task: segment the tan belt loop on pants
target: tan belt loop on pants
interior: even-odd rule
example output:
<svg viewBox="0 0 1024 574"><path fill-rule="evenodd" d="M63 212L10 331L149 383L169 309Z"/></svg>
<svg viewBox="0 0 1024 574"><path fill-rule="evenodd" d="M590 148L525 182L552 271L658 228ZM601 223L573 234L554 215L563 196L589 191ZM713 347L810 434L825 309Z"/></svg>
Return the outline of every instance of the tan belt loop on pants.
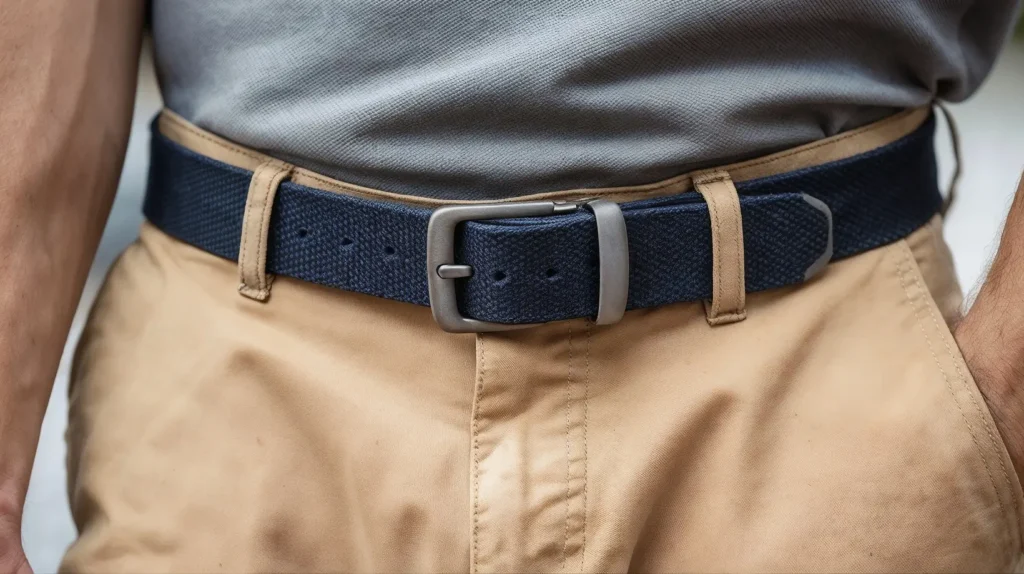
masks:
<svg viewBox="0 0 1024 574"><path fill-rule="evenodd" d="M269 160L256 168L252 177L248 191L244 213L238 263L240 283L238 290L243 296L259 301L266 301L270 294L272 278L266 272L266 262L268 238L272 208L279 184L291 175L294 166L277 160Z"/></svg>
<svg viewBox="0 0 1024 574"><path fill-rule="evenodd" d="M713 261L713 296L710 303L705 302L706 317L710 325L728 324L745 319L745 277L742 221L738 193L728 173L720 171L697 174L693 179L695 188L705 199L710 215Z"/></svg>
<svg viewBox="0 0 1024 574"><path fill-rule="evenodd" d="M962 172L962 157L960 141L960 136L955 119L948 107L939 100L935 100L936 105L942 113L949 128L954 164L954 171L950 180L945 198L941 207L940 214L946 216L949 210L952 206L956 198L958 189L958 185Z"/></svg>

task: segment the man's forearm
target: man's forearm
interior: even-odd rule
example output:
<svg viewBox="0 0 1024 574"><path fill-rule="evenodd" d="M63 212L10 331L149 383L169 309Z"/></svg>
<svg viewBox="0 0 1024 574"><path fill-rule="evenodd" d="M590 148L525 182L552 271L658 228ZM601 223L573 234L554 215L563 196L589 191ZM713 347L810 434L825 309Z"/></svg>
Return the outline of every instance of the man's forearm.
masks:
<svg viewBox="0 0 1024 574"><path fill-rule="evenodd" d="M988 274L971 309L956 328L955 335L970 368L991 409L1019 473L1024 474L1024 179L1022 179L1006 220L999 247Z"/></svg>
<svg viewBox="0 0 1024 574"><path fill-rule="evenodd" d="M66 335L116 188L130 124L144 3L139 0L0 0L0 278L0 438L0 522L17 522L37 444L39 428Z"/></svg>

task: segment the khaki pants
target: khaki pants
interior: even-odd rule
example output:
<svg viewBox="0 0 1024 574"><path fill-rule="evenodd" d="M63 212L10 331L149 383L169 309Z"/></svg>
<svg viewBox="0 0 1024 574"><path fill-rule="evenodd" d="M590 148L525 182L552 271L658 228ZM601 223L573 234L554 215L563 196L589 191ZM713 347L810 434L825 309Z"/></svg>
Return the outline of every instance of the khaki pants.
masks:
<svg viewBox="0 0 1024 574"><path fill-rule="evenodd" d="M801 286L747 295L745 321L711 327L699 302L628 312L621 323L607 327L576 319L503 334L453 335L438 330L428 309L277 277L270 300L261 303L238 295L238 265L192 248L147 225L112 270L83 336L75 362L68 436L70 496L80 536L63 561L65 571L139 572L344 571L1003 571L1021 568L1021 488L994 423L948 329L962 299L938 218L902 241L832 264L821 276ZM788 168L849 154L871 137L892 140L891 122L790 152ZM621 199L653 188L597 192Z"/></svg>

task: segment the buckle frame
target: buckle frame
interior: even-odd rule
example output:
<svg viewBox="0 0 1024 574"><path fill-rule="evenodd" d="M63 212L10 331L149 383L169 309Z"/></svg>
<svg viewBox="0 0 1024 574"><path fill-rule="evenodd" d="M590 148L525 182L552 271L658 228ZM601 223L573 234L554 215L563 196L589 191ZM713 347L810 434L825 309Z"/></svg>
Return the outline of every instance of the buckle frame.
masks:
<svg viewBox="0 0 1024 574"><path fill-rule="evenodd" d="M481 321L463 316L459 311L454 279L473 276L473 266L455 263L455 235L458 224L467 221L528 217L539 217L573 213L584 207L594 213L597 225L600 268L599 304L596 324L610 324L618 321L625 311L629 280L628 249L625 223L618 205L606 200L583 200L574 202L556 201L535 201L511 203L470 204L440 207L432 213L427 229L426 261L429 301L434 319L444 331L455 333L473 333L507 331L532 327L538 324L510 324Z"/></svg>

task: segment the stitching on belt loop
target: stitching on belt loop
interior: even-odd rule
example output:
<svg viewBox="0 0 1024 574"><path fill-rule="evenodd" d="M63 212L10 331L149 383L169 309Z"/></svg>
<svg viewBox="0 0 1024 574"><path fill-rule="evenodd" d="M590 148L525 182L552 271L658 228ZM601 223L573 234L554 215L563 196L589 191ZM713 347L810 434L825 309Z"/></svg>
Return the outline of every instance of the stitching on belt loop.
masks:
<svg viewBox="0 0 1024 574"><path fill-rule="evenodd" d="M746 318L745 301L745 281L743 231L738 193L728 173L721 171L701 172L694 176L694 187L704 198L708 207L711 226L713 281L712 300L705 303L706 319L711 326L737 322Z"/></svg>
<svg viewBox="0 0 1024 574"><path fill-rule="evenodd" d="M241 241L239 248L239 294L257 301L266 301L269 297L273 277L266 273L267 246L272 209L278 186L292 173L294 166L277 160L270 160L258 166L253 174L248 191L243 218Z"/></svg>

